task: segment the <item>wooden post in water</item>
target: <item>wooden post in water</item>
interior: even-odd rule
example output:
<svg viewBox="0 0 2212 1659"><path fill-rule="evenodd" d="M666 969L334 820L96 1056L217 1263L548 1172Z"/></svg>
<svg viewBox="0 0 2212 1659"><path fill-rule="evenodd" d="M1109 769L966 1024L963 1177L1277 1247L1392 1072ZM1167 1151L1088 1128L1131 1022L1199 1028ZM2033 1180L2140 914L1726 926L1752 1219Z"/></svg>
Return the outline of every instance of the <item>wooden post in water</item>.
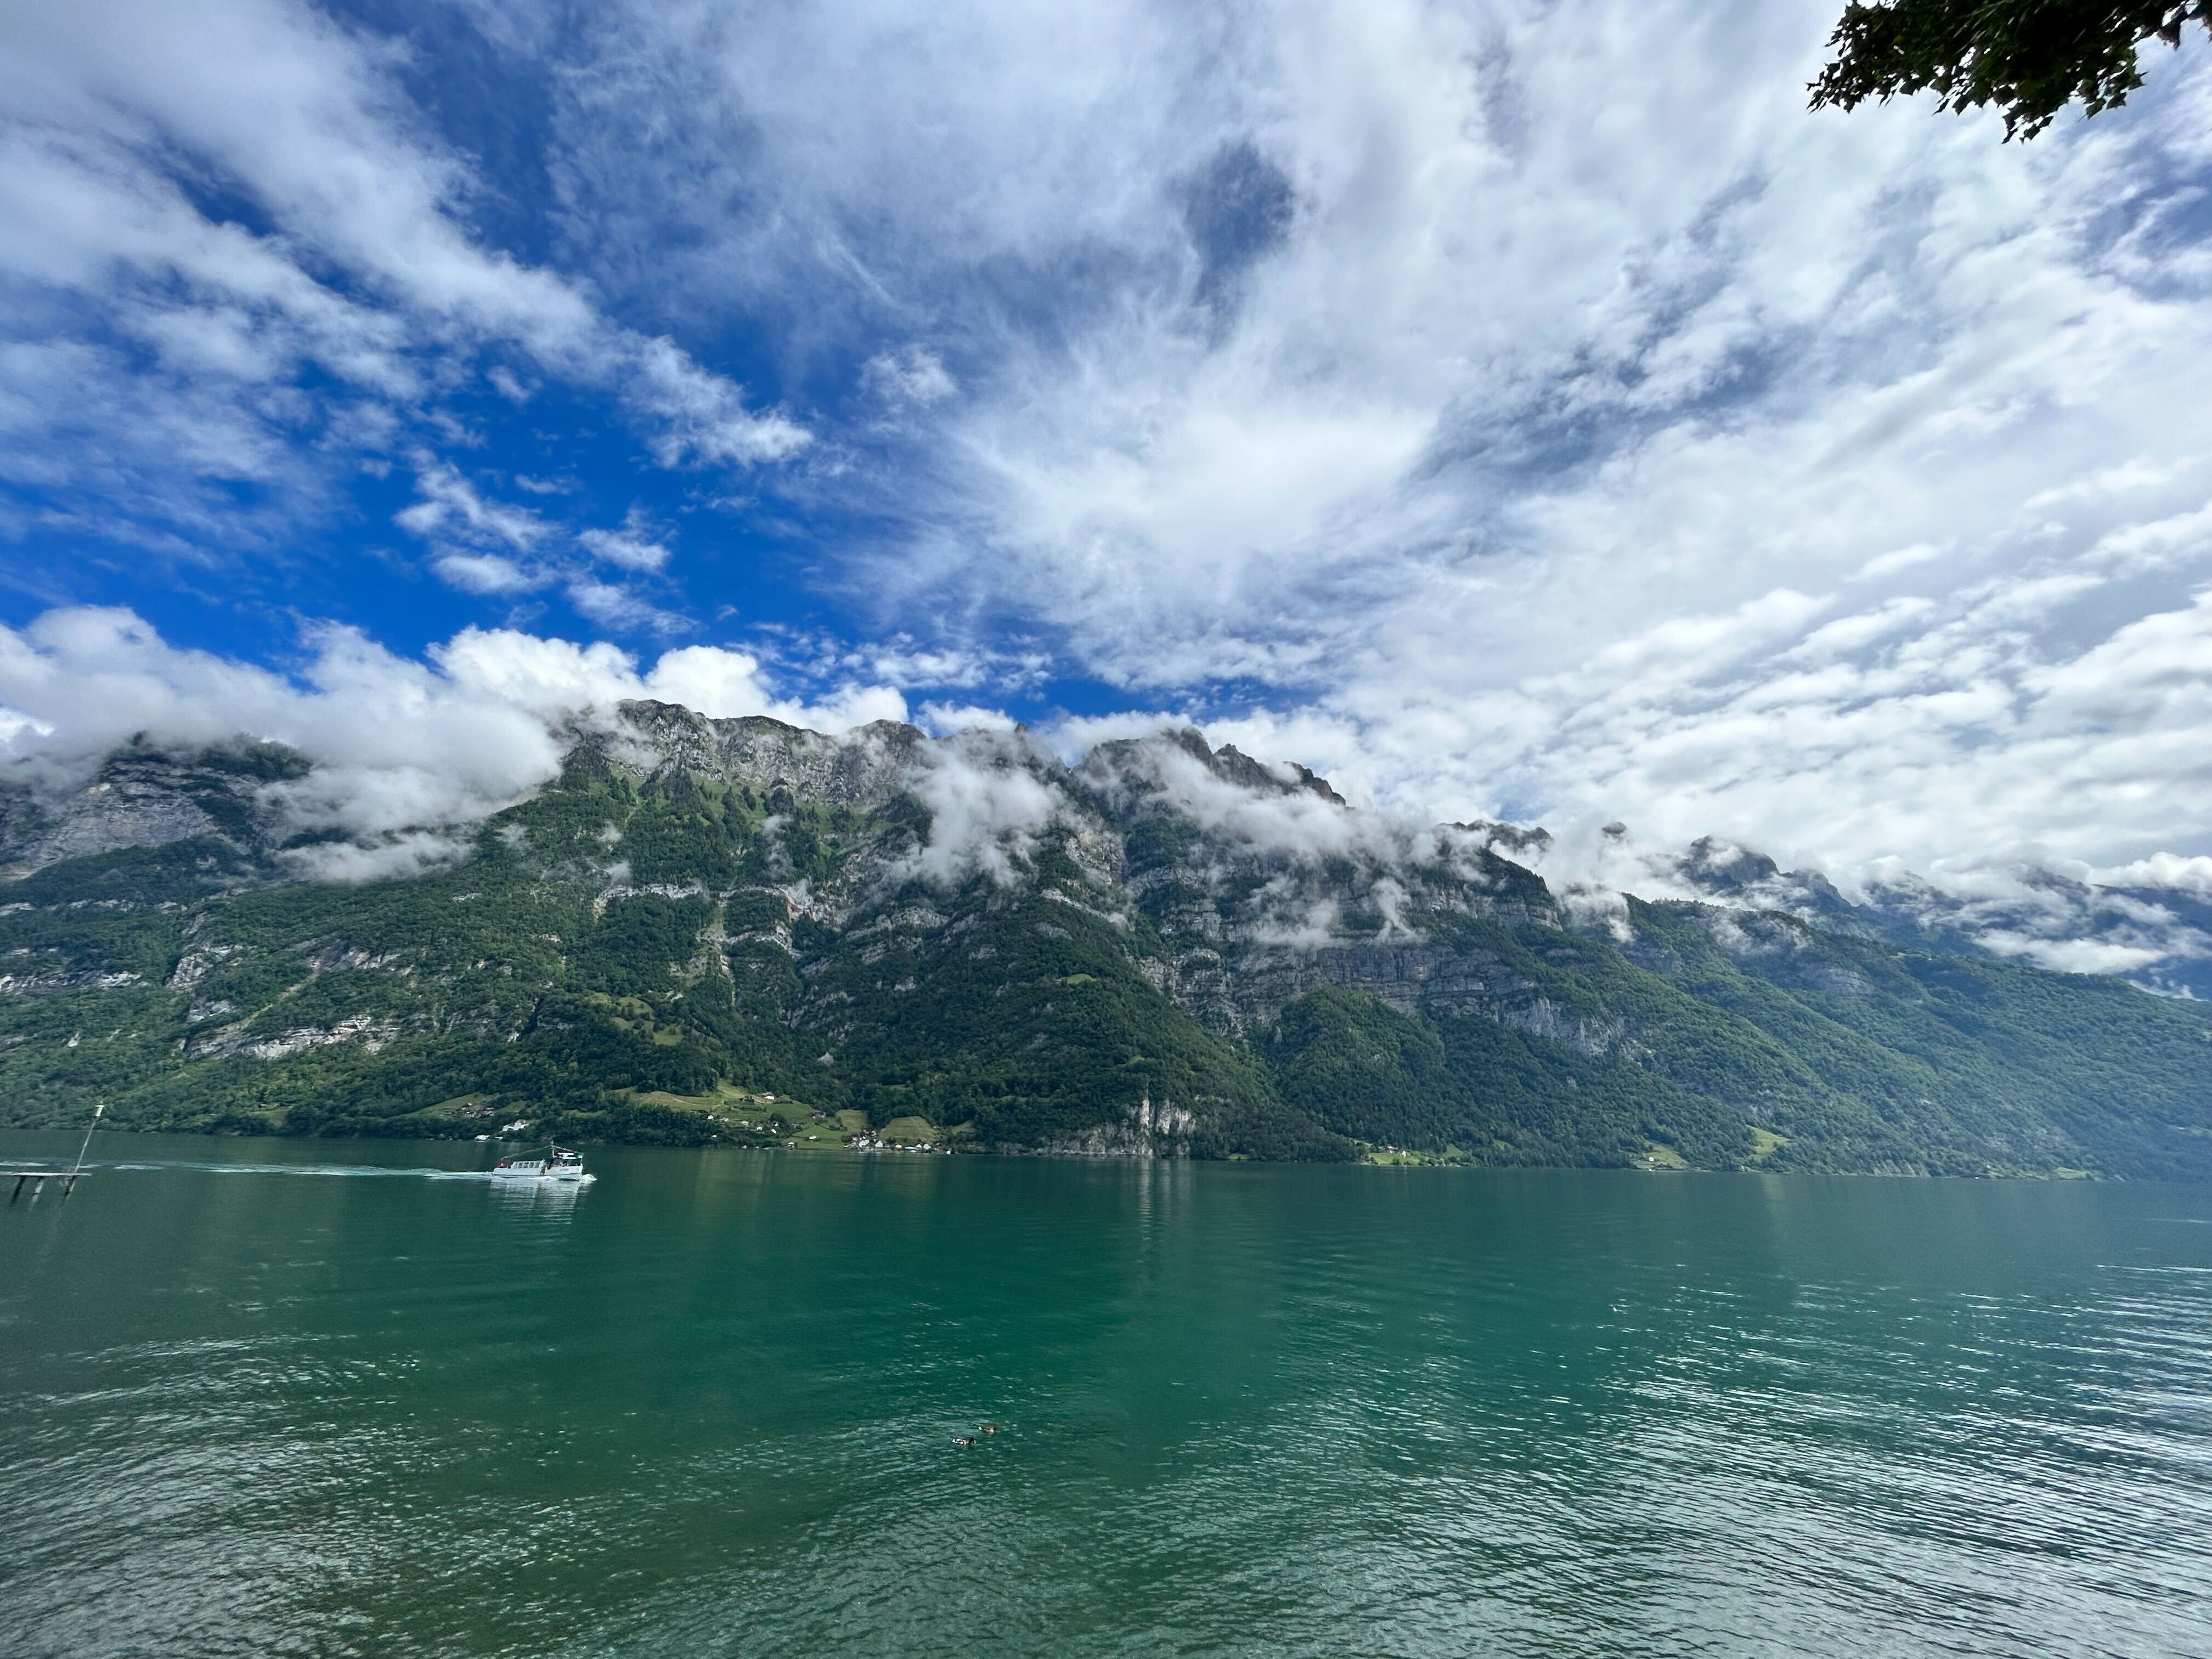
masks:
<svg viewBox="0 0 2212 1659"><path fill-rule="evenodd" d="M104 1102L97 1103L74 1164L69 1170L0 1170L0 1180L12 1175L15 1178L9 1200L11 1205L20 1198L26 1182L34 1182L33 1194L34 1203L43 1193L45 1182L49 1178L63 1180L64 1183L63 1197L66 1198L72 1194L76 1182L82 1173L90 1139L106 1109Z"/></svg>

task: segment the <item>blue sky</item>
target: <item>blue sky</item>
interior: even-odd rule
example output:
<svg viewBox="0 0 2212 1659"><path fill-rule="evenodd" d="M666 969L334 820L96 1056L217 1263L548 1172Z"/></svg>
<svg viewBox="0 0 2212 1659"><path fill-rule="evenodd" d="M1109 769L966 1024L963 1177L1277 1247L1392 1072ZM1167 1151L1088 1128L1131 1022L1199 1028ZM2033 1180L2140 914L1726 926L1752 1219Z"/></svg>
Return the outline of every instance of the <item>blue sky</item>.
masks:
<svg viewBox="0 0 2212 1659"><path fill-rule="evenodd" d="M495 737L641 690L822 724L1026 719L1062 744L1183 717L1408 813L1629 823L1661 842L1718 832L1838 871L2042 858L2108 871L2157 858L2212 885L2212 81L2202 41L2152 54L2150 87L2124 112L2007 146L1996 123L1905 103L1847 116L1803 109L1834 6L1637 3L797 6L86 1L0 15L0 705L17 749L85 749L136 729L281 735L343 765L449 739L463 771ZM453 800L491 799L543 759L518 738Z"/></svg>

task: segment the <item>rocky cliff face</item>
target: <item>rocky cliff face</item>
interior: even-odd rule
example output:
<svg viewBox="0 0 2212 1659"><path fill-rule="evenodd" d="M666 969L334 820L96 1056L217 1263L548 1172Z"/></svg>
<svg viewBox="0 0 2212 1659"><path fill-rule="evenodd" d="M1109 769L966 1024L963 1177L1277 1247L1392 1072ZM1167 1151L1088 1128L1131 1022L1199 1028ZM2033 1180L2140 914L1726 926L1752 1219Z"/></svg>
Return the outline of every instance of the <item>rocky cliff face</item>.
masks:
<svg viewBox="0 0 2212 1659"><path fill-rule="evenodd" d="M675 704L635 700L621 704L615 731L600 738L608 753L640 777L670 772L747 787L769 796L782 790L792 800L865 812L879 809L903 792L928 746L923 732L890 720L874 722L836 738L759 716L714 720Z"/></svg>
<svg viewBox="0 0 2212 1659"><path fill-rule="evenodd" d="M299 757L266 745L241 745L234 752L180 757L144 749L126 750L109 757L88 780L62 775L0 781L0 878L15 879L49 865L137 848L169 845L202 837L222 837L241 849L270 845L279 833L279 815L263 793L268 785L303 775L308 769Z"/></svg>

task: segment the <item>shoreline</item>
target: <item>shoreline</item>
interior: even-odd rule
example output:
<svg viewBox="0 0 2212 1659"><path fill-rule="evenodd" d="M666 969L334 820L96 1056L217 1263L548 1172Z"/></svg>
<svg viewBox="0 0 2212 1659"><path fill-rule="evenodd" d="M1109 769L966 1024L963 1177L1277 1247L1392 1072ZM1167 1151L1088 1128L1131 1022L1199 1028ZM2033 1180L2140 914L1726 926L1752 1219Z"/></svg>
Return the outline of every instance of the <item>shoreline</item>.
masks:
<svg viewBox="0 0 2212 1659"><path fill-rule="evenodd" d="M561 1133L483 1137L459 1134L334 1135L286 1133L274 1125L265 1129L120 1123L107 1118L98 1133L136 1137L168 1135L221 1141L270 1140L296 1144L364 1146L378 1145L480 1146L495 1155L551 1138L585 1146L676 1152L732 1152L848 1156L857 1159L897 1155L928 1158L1045 1159L1094 1164L1170 1164L1476 1171L1610 1171L1652 1176L1717 1176L1830 1177L1908 1181L2005 1182L2166 1186L2200 1191L2212 1182L2143 1180L2089 1170L2004 1169L1971 1174L1949 1174L1906 1169L1830 1170L1759 1167L1720 1170L1644 1159L1613 1164L1555 1164L1481 1161L1469 1157L1422 1153L1401 1148L1376 1149L1353 1159L1264 1159L1239 1155L1208 1158L1127 1148L1089 1150L1064 1146L923 1145L855 1146L842 1139L778 1137L758 1141L719 1137L685 1141L596 1139ZM0 1135L48 1135L72 1140L80 1132L65 1123L40 1126L0 1124ZM84 1166L89 1170L110 1161L94 1156Z"/></svg>

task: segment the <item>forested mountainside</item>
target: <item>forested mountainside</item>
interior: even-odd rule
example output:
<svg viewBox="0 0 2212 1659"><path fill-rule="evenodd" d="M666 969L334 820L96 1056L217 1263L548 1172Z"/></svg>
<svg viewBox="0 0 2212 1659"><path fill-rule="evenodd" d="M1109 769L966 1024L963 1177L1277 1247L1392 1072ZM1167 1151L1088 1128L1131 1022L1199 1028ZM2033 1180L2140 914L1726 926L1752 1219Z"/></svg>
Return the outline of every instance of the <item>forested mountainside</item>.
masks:
<svg viewBox="0 0 2212 1659"><path fill-rule="evenodd" d="M956 1147L1343 1159L1388 1147L1476 1162L2203 1178L2212 1174L2212 1022L2201 1005L1771 910L1680 902L1567 904L1510 854L1516 834L1481 823L1414 830L1347 808L1322 780L1182 734L1103 744L1071 769L1019 732L938 740L884 723L833 739L760 719L712 721L665 703L629 703L601 730L576 729L562 773L532 798L477 823L360 844L289 828L307 763L267 744L186 755L131 749L64 793L15 786L0 803L0 1109L12 1125L78 1124L98 1099L134 1127L353 1135L475 1135L517 1121L559 1137L767 1142L812 1114L843 1112L845 1126L923 1121Z"/></svg>

